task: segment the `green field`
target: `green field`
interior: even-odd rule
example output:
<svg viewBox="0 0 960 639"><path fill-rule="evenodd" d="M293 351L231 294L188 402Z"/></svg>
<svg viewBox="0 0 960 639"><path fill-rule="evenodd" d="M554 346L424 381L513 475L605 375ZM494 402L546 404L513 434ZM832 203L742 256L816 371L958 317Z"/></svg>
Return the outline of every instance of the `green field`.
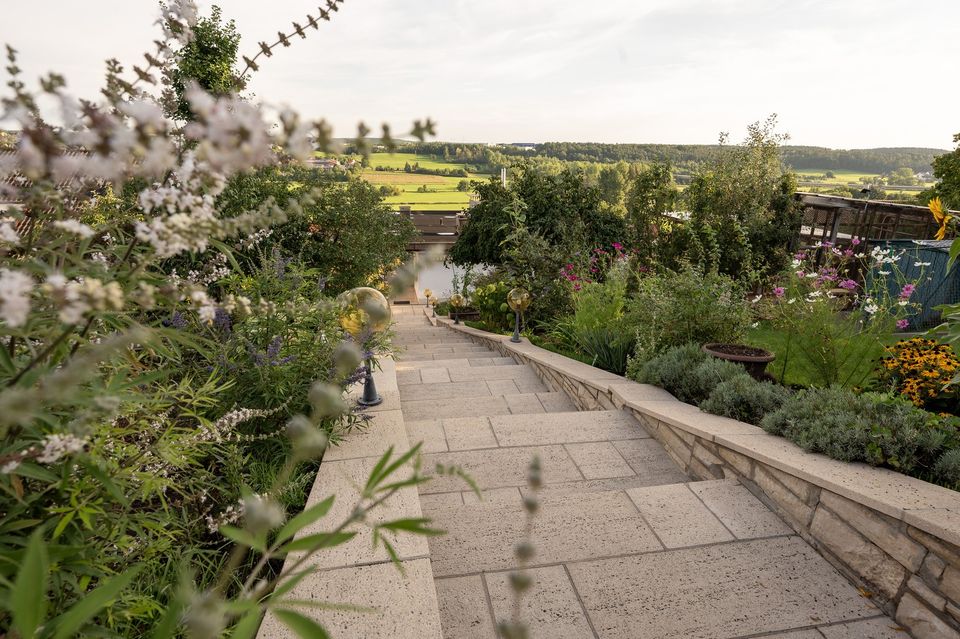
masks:
<svg viewBox="0 0 960 639"><path fill-rule="evenodd" d="M472 173L467 178L408 173L401 171L375 171L377 166L403 169L405 165L417 163L423 169L463 169L465 165L439 160L433 157L404 153L372 153L369 160L369 167L363 171L362 178L375 185L390 185L398 187L403 192L399 195L386 196L385 202L394 208L407 204L414 210L459 210L469 206L472 191L460 191L456 188L462 180L486 180L488 175ZM425 186L428 192L417 192Z"/></svg>

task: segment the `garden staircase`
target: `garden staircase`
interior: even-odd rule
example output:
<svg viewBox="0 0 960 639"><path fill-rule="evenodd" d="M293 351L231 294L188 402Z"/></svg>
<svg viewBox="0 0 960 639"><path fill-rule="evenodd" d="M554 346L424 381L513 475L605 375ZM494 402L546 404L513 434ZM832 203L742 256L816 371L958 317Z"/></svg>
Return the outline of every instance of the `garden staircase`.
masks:
<svg viewBox="0 0 960 639"><path fill-rule="evenodd" d="M509 575L515 567L514 546L525 539L527 468L535 455L541 461L542 481L530 540L536 551L526 568L534 583L521 601L520 612L534 639L700 639L774 637L782 639L903 639L908 636L736 479L692 482L632 415L618 410L579 411L568 395L547 386L532 367L473 342L467 333L432 324L421 306L395 306L396 339L403 351L375 375L384 403L372 409L371 427L327 452L309 503L337 493L334 517L346 515L357 487L389 445L400 451L421 441L425 468L458 466L474 480L479 495L461 478L444 474L417 488L407 487L374 518L427 517L447 534L428 538L400 535L394 544L402 572L382 550L372 553L368 532L318 558L316 570L290 593L297 599L368 606L377 612L303 608L324 624L333 638L497 639L496 622L510 617L513 607ZM268 614L259 632L259 639L294 638L294 634Z"/></svg>
<svg viewBox="0 0 960 639"><path fill-rule="evenodd" d="M543 482L533 528L532 590L523 598L521 618L542 638L661 639L773 636L801 639L844 637L904 638L893 623L749 491L734 480L692 482L634 417L622 411L578 411L567 395L548 388L531 367L506 358L444 326L433 327L416 309L398 317L396 344L405 348L396 365L400 405L409 442L422 441L426 466L461 466L482 491L480 498L458 477L437 478L420 488L421 511L448 534L429 539L430 558L437 591L443 636L451 639L494 638L496 621L510 617L512 600L507 574L515 566L514 545L524 539L525 515L521 498L527 491L527 468L534 455L541 460Z"/></svg>

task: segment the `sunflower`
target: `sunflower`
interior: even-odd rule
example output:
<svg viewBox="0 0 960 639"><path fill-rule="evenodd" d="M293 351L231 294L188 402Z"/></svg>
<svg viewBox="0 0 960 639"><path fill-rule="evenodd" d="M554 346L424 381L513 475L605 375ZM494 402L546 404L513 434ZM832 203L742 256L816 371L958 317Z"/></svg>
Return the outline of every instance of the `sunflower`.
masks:
<svg viewBox="0 0 960 639"><path fill-rule="evenodd" d="M948 226L953 218L944 208L941 199L938 197L932 199L929 203L929 208L936 222L939 226L935 236L936 240L944 240Z"/></svg>

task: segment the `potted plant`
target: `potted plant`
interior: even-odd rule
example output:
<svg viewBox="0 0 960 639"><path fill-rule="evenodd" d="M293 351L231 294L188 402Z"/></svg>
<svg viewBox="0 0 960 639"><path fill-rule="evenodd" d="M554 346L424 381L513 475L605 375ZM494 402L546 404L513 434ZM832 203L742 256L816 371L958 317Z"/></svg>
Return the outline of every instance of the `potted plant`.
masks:
<svg viewBox="0 0 960 639"><path fill-rule="evenodd" d="M741 344L709 343L702 347L703 351L712 356L717 358L735 362L741 364L753 378L761 381L769 378L765 371L767 364L775 359L775 354L764 349Z"/></svg>

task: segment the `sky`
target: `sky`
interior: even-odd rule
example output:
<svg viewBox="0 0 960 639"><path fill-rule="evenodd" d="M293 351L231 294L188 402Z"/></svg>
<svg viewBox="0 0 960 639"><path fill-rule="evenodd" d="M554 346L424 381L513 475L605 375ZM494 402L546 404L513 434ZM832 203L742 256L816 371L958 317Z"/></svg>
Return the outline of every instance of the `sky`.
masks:
<svg viewBox="0 0 960 639"><path fill-rule="evenodd" d="M952 135L960 131L955 63L960 59L960 2L954 0L479 0L346 0L332 21L265 61L248 87L258 100L291 106L307 117L328 119L338 136L352 136L360 119L378 130L380 122L389 122L395 132L407 131L413 120L429 116L438 123L437 140L469 142L587 141L617 143L714 143L723 130L740 140L747 124L777 112L781 130L791 135L790 143L845 148L900 146L953 148ZM50 69L66 75L71 92L80 97L96 96L107 57L136 64L157 34L154 0L3 0L0 12L0 42L20 50L20 65L31 82ZM317 8L317 0L220 0L225 15L236 20L243 54L253 55L261 39L270 39ZM212 2L200 0L201 11L208 11Z"/></svg>

